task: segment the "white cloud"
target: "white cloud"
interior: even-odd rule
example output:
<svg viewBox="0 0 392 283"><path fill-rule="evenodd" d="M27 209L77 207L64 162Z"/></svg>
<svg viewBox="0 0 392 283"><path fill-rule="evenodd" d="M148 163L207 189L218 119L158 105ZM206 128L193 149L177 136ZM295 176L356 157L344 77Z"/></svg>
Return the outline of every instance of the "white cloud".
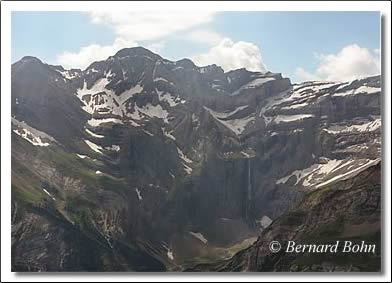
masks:
<svg viewBox="0 0 392 283"><path fill-rule="evenodd" d="M62 65L65 68L77 68L84 69L88 67L92 62L100 60L104 60L113 55L118 51L124 48L134 47L138 45L136 42L125 40L121 38L116 38L113 44L104 46L96 44L92 44L81 48L79 52L69 52L67 51L57 56L57 63Z"/></svg>
<svg viewBox="0 0 392 283"><path fill-rule="evenodd" d="M178 31L184 31L199 25L206 24L212 21L213 17L216 12L208 12L174 11L128 11L122 12L114 11L98 11L94 12L91 12L90 15L92 22L98 24L104 24L110 26L118 37L134 41L155 40L174 33Z"/></svg>
<svg viewBox="0 0 392 283"><path fill-rule="evenodd" d="M207 53L196 55L192 58L197 65L202 66L211 64L215 64L220 66L226 71L241 68L245 68L251 71L266 71L265 65L263 64L260 50L255 44L248 42L241 41L235 42L228 38L224 38L219 44L211 48Z"/></svg>
<svg viewBox="0 0 392 283"><path fill-rule="evenodd" d="M303 69L304 68L299 67L295 70L295 74L300 80L305 81L320 81L321 79L320 77L314 74L308 72Z"/></svg>
<svg viewBox="0 0 392 283"><path fill-rule="evenodd" d="M89 13L92 22L96 24L102 24L112 28L116 38L113 44L104 46L96 44L81 47L78 52L65 52L57 56L57 60L56 64L60 64L66 68L79 68L83 69L93 62L98 60L102 60L114 54L121 49L140 45L144 41L154 41L146 47L154 52L159 53L164 47L164 41L157 41L163 37L168 36L180 31L184 31L211 22L216 12L167 11L127 11L123 12L119 11L97 11ZM209 35L210 40L213 34L211 31Z"/></svg>
<svg viewBox="0 0 392 283"><path fill-rule="evenodd" d="M213 46L218 44L223 38L221 35L215 32L207 30L195 30L185 35L185 39L195 42L200 43L207 44Z"/></svg>
<svg viewBox="0 0 392 283"><path fill-rule="evenodd" d="M338 54L321 55L321 63L317 70L320 75L325 76L327 80L338 81L346 81L368 76L380 74L381 65L379 53L372 53L369 49L360 47L356 44L345 46Z"/></svg>
<svg viewBox="0 0 392 283"><path fill-rule="evenodd" d="M319 64L314 75L312 75L301 68L297 68L296 75L304 80L308 80L313 77L320 77L325 80L332 81L348 81L374 75L380 74L381 72L380 49L376 49L372 51L366 48L361 47L355 43L344 47L336 54L326 54L317 55L317 59L319 60Z"/></svg>

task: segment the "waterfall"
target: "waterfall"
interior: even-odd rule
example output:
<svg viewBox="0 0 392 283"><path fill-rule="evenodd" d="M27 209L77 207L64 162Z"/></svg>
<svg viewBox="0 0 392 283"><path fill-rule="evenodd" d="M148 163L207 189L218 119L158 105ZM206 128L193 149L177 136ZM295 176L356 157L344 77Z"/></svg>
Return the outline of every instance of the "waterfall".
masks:
<svg viewBox="0 0 392 283"><path fill-rule="evenodd" d="M245 219L250 223L251 214L252 206L252 193L251 174L251 159L249 158L247 158L247 182L246 192L245 205Z"/></svg>
<svg viewBox="0 0 392 283"><path fill-rule="evenodd" d="M251 193L252 189L251 182L251 160L252 159L248 158L248 192L247 190L248 197L248 201L251 201Z"/></svg>

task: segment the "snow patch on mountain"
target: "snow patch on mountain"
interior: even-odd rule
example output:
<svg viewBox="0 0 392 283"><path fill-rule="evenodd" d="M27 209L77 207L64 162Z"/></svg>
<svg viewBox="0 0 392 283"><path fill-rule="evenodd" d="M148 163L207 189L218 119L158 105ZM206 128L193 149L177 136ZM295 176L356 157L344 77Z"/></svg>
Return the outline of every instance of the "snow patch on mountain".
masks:
<svg viewBox="0 0 392 283"><path fill-rule="evenodd" d="M313 182L317 180L315 180L316 175L322 178L327 174L331 173L337 166L341 164L342 160L338 160L334 159L335 160L328 160L326 163L322 164L314 164L307 168L300 170L296 170L287 176L280 179L275 183L278 184L287 183L288 179L294 176L296 177L296 181L294 185L297 185L303 178L307 177L304 182L303 185L305 186L309 186L310 184L308 180L312 179Z"/></svg>
<svg viewBox="0 0 392 283"><path fill-rule="evenodd" d="M52 196L46 189L42 188L43 191L54 200L56 200L55 197Z"/></svg>
<svg viewBox="0 0 392 283"><path fill-rule="evenodd" d="M381 88L371 87L363 85L362 86L342 92L339 92L332 95L335 97L352 95L361 94L376 94L381 92Z"/></svg>
<svg viewBox="0 0 392 283"><path fill-rule="evenodd" d="M85 127L85 131L90 135L97 138L104 138L104 136L103 135L99 135L94 133L88 129L86 128Z"/></svg>
<svg viewBox="0 0 392 283"><path fill-rule="evenodd" d="M123 124L123 123L120 119L114 118L104 118L96 119L98 118L93 118L89 120L88 119L88 124L94 127L101 126L99 125L110 123L119 124Z"/></svg>
<svg viewBox="0 0 392 283"><path fill-rule="evenodd" d="M258 221L260 225L264 230L266 228L273 222L271 218L265 215Z"/></svg>
<svg viewBox="0 0 392 283"><path fill-rule="evenodd" d="M43 142L46 141L56 142L56 140L52 137L47 134L32 127L27 124L26 122L22 121L18 121L17 119L13 118L12 119L12 124L17 128L12 131L35 146L41 146L45 147L50 145L50 143L48 142Z"/></svg>
<svg viewBox="0 0 392 283"><path fill-rule="evenodd" d="M153 134L147 130L143 129L143 132L148 135L150 136L154 136L154 134Z"/></svg>
<svg viewBox="0 0 392 283"><path fill-rule="evenodd" d="M171 260L174 260L173 251L170 249L168 249L167 253L167 257Z"/></svg>
<svg viewBox="0 0 392 283"><path fill-rule="evenodd" d="M323 158L320 158L320 163L313 164L307 168L300 170L296 170L284 177L276 181L276 184L285 184L292 176L296 176L296 181L293 186L300 184L304 187L311 187L318 188L334 181L343 179L345 177L350 175L364 168L368 165L374 164L375 160L363 159L347 159L341 160L333 159L331 160ZM338 171L340 174L336 175Z"/></svg>
<svg viewBox="0 0 392 283"><path fill-rule="evenodd" d="M155 77L154 79L154 83L155 82L161 81L168 82L168 80L162 77Z"/></svg>
<svg viewBox="0 0 392 283"><path fill-rule="evenodd" d="M94 143L88 140L84 140L87 145L94 151L98 153L102 154L101 150L103 150L103 148L101 146L97 145Z"/></svg>
<svg viewBox="0 0 392 283"><path fill-rule="evenodd" d="M246 158L250 158L251 156L251 155L243 151L241 151L241 154L245 156Z"/></svg>
<svg viewBox="0 0 392 283"><path fill-rule="evenodd" d="M127 113L127 111L125 103L131 98L138 94L142 93L144 89L142 85L138 84L127 90L118 95L115 94L114 91L107 89L106 86L109 82L108 77L110 77L108 73L107 77L102 78L96 81L92 87L88 90L86 81L84 81L83 88L77 90L76 94L83 104L82 109L87 112L91 114L97 113L102 114L111 114L120 117L124 117L124 113ZM115 118L110 118L100 119L96 118L90 120L89 124L93 126L98 126L102 123L110 122L117 123L124 123L120 120L115 120ZM140 126L137 123L133 126ZM106 119L113 119L111 121Z"/></svg>
<svg viewBox="0 0 392 283"><path fill-rule="evenodd" d="M213 112L215 116L221 119L224 119L229 117L235 114L240 111L249 107L248 105L242 105L244 106L240 106L236 108L232 111L227 113L223 112L222 114L222 112L218 112L214 111Z"/></svg>
<svg viewBox="0 0 392 283"><path fill-rule="evenodd" d="M57 72L61 74L64 78L71 80L75 78L79 77L79 74L75 72L71 72L70 70L65 70L63 71L56 69Z"/></svg>
<svg viewBox="0 0 392 283"><path fill-rule="evenodd" d="M185 101L178 97L173 97L173 95L167 92L161 91L160 91L156 89L156 94L157 92L160 101L164 101L168 103L170 107L174 107L181 103L185 103Z"/></svg>
<svg viewBox="0 0 392 283"><path fill-rule="evenodd" d="M218 112L212 110L205 106L204 105L204 109L205 109L213 116L215 120L222 124L226 127L232 131L237 135L238 135L242 134L250 122L254 122L255 118L253 114L245 117L244 118L234 119L228 120L230 119L225 119L230 116L230 113L226 113ZM244 106L242 106L233 111L235 113L239 111L238 109L242 107Z"/></svg>
<svg viewBox="0 0 392 283"><path fill-rule="evenodd" d="M191 232L190 230L189 234L190 234L202 242L202 243L207 244L208 242L208 241L204 236L202 233L196 232Z"/></svg>
<svg viewBox="0 0 392 283"><path fill-rule="evenodd" d="M296 104L293 104L289 106L282 107L281 110L283 110L296 109L305 107L309 105L308 103L300 103Z"/></svg>
<svg viewBox="0 0 392 283"><path fill-rule="evenodd" d="M42 142L41 138L33 135L32 132L31 132L26 129L15 129L17 130L13 130L13 132L20 136L31 143L32 144L36 146L49 146L49 143L45 142Z"/></svg>
<svg viewBox="0 0 392 283"><path fill-rule="evenodd" d="M361 165L359 167L355 166L355 168L349 171L342 174L340 174L322 183L316 185L316 188L319 188L323 186L327 185L331 183L340 180L338 181L344 180L348 178L353 176L369 167L378 163L382 159L377 159L373 160L367 160Z"/></svg>
<svg viewBox="0 0 392 283"><path fill-rule="evenodd" d="M190 166L186 165L193 163L193 161L185 155L182 151L182 150L177 147L177 151L180 158L183 161L182 164L187 174L191 174L193 170Z"/></svg>
<svg viewBox="0 0 392 283"><path fill-rule="evenodd" d="M183 166L186 173L190 175L191 173L192 175L193 169L184 163L182 163Z"/></svg>
<svg viewBox="0 0 392 283"><path fill-rule="evenodd" d="M120 151L120 146L118 145L112 145L110 146L106 146L105 148L106 150L115 151L117 152Z"/></svg>
<svg viewBox="0 0 392 283"><path fill-rule="evenodd" d="M276 95L271 97L268 97L264 106L260 108L259 117L263 117L266 125L267 125L272 121L272 117L267 117L265 114L267 111L278 105L285 99L290 95L290 89L283 91Z"/></svg>
<svg viewBox="0 0 392 283"><path fill-rule="evenodd" d="M167 132L165 128L162 128L162 131L165 136L173 140L174 141L177 139L172 135L173 131L169 132Z"/></svg>
<svg viewBox="0 0 392 283"><path fill-rule="evenodd" d="M296 170L291 173L288 175L276 181L276 184L284 184L293 176L297 177L296 178L295 186L296 185L297 185L303 177L307 176L310 173L319 168L319 164L313 164L313 165L307 168L300 170Z"/></svg>
<svg viewBox="0 0 392 283"><path fill-rule="evenodd" d="M84 159L89 156L78 154L76 154L79 158Z"/></svg>
<svg viewBox="0 0 392 283"><path fill-rule="evenodd" d="M88 90L86 81L84 81L83 88L77 90L76 95L80 100L83 104L82 109L90 114L94 114L94 112L99 112L103 114L112 113L117 115L121 115L121 110L118 106L118 102L116 101L114 92L105 88L105 87L109 82L107 78L101 78Z"/></svg>
<svg viewBox="0 0 392 283"><path fill-rule="evenodd" d="M274 77L266 77L264 78L259 78L255 79L248 83L242 86L237 90L230 94L232 96L234 96L240 94L243 90L248 89L252 89L260 87L266 83L270 81L276 80L275 79Z"/></svg>
<svg viewBox="0 0 392 283"><path fill-rule="evenodd" d="M137 188L135 188L135 191L139 200L142 201L143 199L143 198L139 189Z"/></svg>
<svg viewBox="0 0 392 283"><path fill-rule="evenodd" d="M278 115L273 119L275 123L279 124L280 123L284 123L291 122L295 121L302 120L314 117L314 115L310 114L297 114L295 115Z"/></svg>
<svg viewBox="0 0 392 283"><path fill-rule="evenodd" d="M87 70L87 74L94 73L98 73L99 71L93 68Z"/></svg>
<svg viewBox="0 0 392 283"><path fill-rule="evenodd" d="M337 125L331 126L328 128L323 130L331 134L337 134L353 132L371 132L380 129L382 124L381 123L381 119L379 118L380 119L376 119L373 121L366 122L362 124L355 124L350 126L346 125L345 126Z"/></svg>
<svg viewBox="0 0 392 283"><path fill-rule="evenodd" d="M187 163L193 163L193 161L185 155L182 151L182 150L177 147L177 151L179 155L180 158Z"/></svg>
<svg viewBox="0 0 392 283"><path fill-rule="evenodd" d="M128 90L125 91L119 95L117 97L118 104L122 105L124 103L129 99L137 94L142 93L143 89L144 89L142 85L138 84Z"/></svg>
<svg viewBox="0 0 392 283"><path fill-rule="evenodd" d="M163 109L161 105L158 104L154 106L150 103L148 103L142 107L137 107L139 106L135 105L135 110L133 113L129 113L128 117L129 116L133 119L137 120L141 120L142 118L141 114L143 114L151 118L156 118L163 119L165 123L169 123L167 118L170 114L166 111L168 110Z"/></svg>

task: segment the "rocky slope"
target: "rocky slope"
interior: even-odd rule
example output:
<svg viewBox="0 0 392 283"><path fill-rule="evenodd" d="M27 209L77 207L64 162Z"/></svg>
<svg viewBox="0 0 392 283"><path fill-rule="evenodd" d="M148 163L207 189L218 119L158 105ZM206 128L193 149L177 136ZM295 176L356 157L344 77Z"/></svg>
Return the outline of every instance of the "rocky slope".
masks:
<svg viewBox="0 0 392 283"><path fill-rule="evenodd" d="M65 70L60 66L48 65L33 57L25 57L12 65L12 160L13 270L181 270L190 264L218 257L226 257L258 234L277 218L299 203L305 194L354 175L370 166L381 155L380 76L345 83L329 82L311 82L295 85L279 74L251 72L241 69L226 73L216 65L197 67L188 58L173 63L143 48L124 49L103 61L93 63L85 70Z"/></svg>
<svg viewBox="0 0 392 283"><path fill-rule="evenodd" d="M296 272L306 271L313 272L381 271L381 226L380 222L381 204L381 186L380 179L381 170L380 161L375 163L356 175L329 185L307 194L301 203L294 209L277 219L261 234L256 242L248 248L239 252L232 259L214 264L200 265L188 269L188 271L252 271L269 272L273 271ZM336 252L319 253L315 252L295 252L287 251L287 244L289 240L302 245L311 244L334 244L339 240L339 247ZM343 253L344 241L352 241L351 246L358 245L363 252L349 252L349 248ZM279 252L271 252L269 244L273 241L278 241L283 246ZM376 246L372 248L367 251L371 244Z"/></svg>

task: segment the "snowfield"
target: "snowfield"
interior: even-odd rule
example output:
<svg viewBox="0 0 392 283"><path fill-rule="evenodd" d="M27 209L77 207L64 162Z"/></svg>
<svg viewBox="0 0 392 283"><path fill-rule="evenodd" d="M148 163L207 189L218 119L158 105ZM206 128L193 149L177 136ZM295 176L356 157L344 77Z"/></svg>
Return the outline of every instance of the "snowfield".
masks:
<svg viewBox="0 0 392 283"><path fill-rule="evenodd" d="M51 144L48 142L44 142L44 140L52 142L56 142L56 140L52 137L45 133L34 128L30 126L25 122L23 121L19 121L14 118L11 119L13 125L17 128L12 131L35 146L39 146L44 147L48 146Z"/></svg>
<svg viewBox="0 0 392 283"><path fill-rule="evenodd" d="M307 114L300 114L296 115L277 115L274 119L273 121L278 124L281 123L293 122L294 121L303 120L311 118L315 117L313 116L315 115Z"/></svg>
<svg viewBox="0 0 392 283"><path fill-rule="evenodd" d="M255 79L248 83L242 86L237 90L230 94L232 96L238 95L239 94L244 90L248 89L252 89L260 87L266 83L270 81L272 81L276 79L272 77L266 77L264 78L259 78Z"/></svg>
<svg viewBox="0 0 392 283"><path fill-rule="evenodd" d="M252 114L246 117L239 119L234 119L228 120L227 117L228 117L239 111L249 106L243 106L239 107L232 112L228 113L217 112L212 110L205 106L203 106L205 110L207 110L214 118L217 121L229 129L237 135L238 135L242 134L248 125L250 123L255 121L255 117L254 114Z"/></svg>
<svg viewBox="0 0 392 283"><path fill-rule="evenodd" d="M99 126L103 124L111 123L118 124L123 124L123 123L120 119L114 118L107 118L97 119L93 118L89 120L87 122L90 126L95 127Z"/></svg>
<svg viewBox="0 0 392 283"><path fill-rule="evenodd" d="M372 165L377 163L379 159L374 160L366 159L351 159L339 160L333 159L331 160L327 160L321 164L318 163L314 164L307 168L300 170L296 170L284 177L277 180L275 184L285 184L292 176L296 176L296 181L293 186L301 185L304 187L314 188L318 188L339 180L343 180L347 177L349 177L356 173L358 173ZM338 171L342 174L337 174Z"/></svg>
<svg viewBox="0 0 392 283"><path fill-rule="evenodd" d="M370 87L366 86L360 86L360 87L349 90L343 92L339 92L332 95L335 97L339 97L351 95L362 94L376 94L381 92L381 88Z"/></svg>
<svg viewBox="0 0 392 283"><path fill-rule="evenodd" d="M337 134L355 132L371 132L380 129L382 125L381 122L381 118L378 118L373 121L362 123L364 124L356 124L349 126L341 126L335 125L323 130L331 134Z"/></svg>

